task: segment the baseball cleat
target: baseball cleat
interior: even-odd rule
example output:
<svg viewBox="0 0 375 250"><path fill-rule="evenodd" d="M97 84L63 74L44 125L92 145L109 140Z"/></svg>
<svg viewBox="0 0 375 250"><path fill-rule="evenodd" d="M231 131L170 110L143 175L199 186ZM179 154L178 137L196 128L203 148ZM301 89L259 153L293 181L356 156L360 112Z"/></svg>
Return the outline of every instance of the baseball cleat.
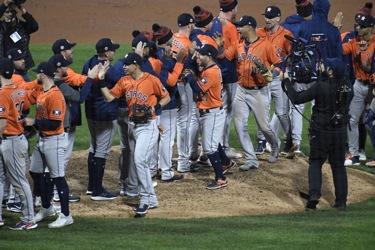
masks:
<svg viewBox="0 0 375 250"><path fill-rule="evenodd" d="M215 181L217 180L213 180L211 184L209 184L206 188L209 190L213 190L225 187L228 185L228 181L226 180L217 179L219 180Z"/></svg>
<svg viewBox="0 0 375 250"><path fill-rule="evenodd" d="M112 200L117 198L117 195L110 192L106 190L105 189L101 195L95 195L97 196L92 195L91 198L91 200L97 201L101 201Z"/></svg>
<svg viewBox="0 0 375 250"><path fill-rule="evenodd" d="M49 228L59 228L73 224L74 221L71 215L71 213L67 216L66 216L62 213L61 213L56 221L53 222L49 224L48 225Z"/></svg>
<svg viewBox="0 0 375 250"><path fill-rule="evenodd" d="M160 181L165 182L170 182L181 181L184 177L184 176L180 174L174 173L173 177L169 179L163 180L163 179Z"/></svg>
<svg viewBox="0 0 375 250"><path fill-rule="evenodd" d="M223 174L226 174L228 170L236 166L237 165L235 161L231 160L229 164L230 165L222 166L222 170Z"/></svg>
<svg viewBox="0 0 375 250"><path fill-rule="evenodd" d="M11 230L20 231L25 230L29 230L37 228L38 224L34 222L27 223L27 222L20 221L14 225L7 227Z"/></svg>
<svg viewBox="0 0 375 250"><path fill-rule="evenodd" d="M39 211L34 217L35 222L38 222L49 216L52 216L56 214L56 212L54 206L51 204L49 208L45 208L41 207Z"/></svg>
<svg viewBox="0 0 375 250"><path fill-rule="evenodd" d="M261 155L265 152L266 144L266 140L259 140L258 143L258 145L255 151L256 156L257 155Z"/></svg>
<svg viewBox="0 0 375 250"><path fill-rule="evenodd" d="M240 166L239 169L242 171L248 171L252 169L258 169L259 165L258 167L258 164L253 164L249 162L246 162L246 163Z"/></svg>
<svg viewBox="0 0 375 250"><path fill-rule="evenodd" d="M225 150L224 150L227 157L233 159L235 159L242 158L242 154L237 152L232 148L225 148Z"/></svg>

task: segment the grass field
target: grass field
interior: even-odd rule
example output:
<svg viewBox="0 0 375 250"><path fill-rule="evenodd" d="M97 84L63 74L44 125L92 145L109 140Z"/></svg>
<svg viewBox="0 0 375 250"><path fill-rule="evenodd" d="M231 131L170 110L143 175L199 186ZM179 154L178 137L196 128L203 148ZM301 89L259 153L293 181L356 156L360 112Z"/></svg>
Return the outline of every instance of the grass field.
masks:
<svg viewBox="0 0 375 250"><path fill-rule="evenodd" d="M371 199L357 204L349 204L347 212L339 212L334 209L322 209L317 211L300 213L273 215L200 219L115 219L74 217L75 223L71 226L55 230L47 229L47 224L53 220L52 216L48 221L39 222L39 229L23 232L17 232L11 231L4 227L0 229L0 250L15 249L66 249L88 249L92 250L113 249L315 249L374 249L375 243L375 198ZM93 45L76 45L75 50L75 61L72 67L76 72L80 72L84 62L95 52ZM87 125L83 124L77 131L75 150L87 149L89 145ZM50 46L35 45L31 47L36 62L46 61L51 55ZM7 225L19 220L19 214L3 213ZM233 128L231 134L231 146L239 149L240 146ZM249 131L254 142L255 130L253 124L255 124L251 115L249 124ZM302 147L304 152L309 153L307 135L304 133ZM125 52L130 50L129 46L123 45L117 54L117 58L124 56ZM374 170L361 166L362 170L375 174ZM368 156L373 153L368 142L367 147ZM36 76L30 72L33 80ZM307 131L307 121L305 127L304 131ZM118 144L118 137L114 143ZM307 117L309 112L307 107Z"/></svg>

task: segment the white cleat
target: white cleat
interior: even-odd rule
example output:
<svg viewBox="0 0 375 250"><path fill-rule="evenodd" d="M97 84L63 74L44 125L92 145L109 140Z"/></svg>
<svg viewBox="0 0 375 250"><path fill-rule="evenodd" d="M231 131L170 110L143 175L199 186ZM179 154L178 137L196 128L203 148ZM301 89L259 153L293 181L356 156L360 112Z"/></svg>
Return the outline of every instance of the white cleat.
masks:
<svg viewBox="0 0 375 250"><path fill-rule="evenodd" d="M71 213L67 216L66 216L62 213L61 212L57 220L49 224L48 225L49 228L59 228L73 224L74 221L71 215Z"/></svg>
<svg viewBox="0 0 375 250"><path fill-rule="evenodd" d="M51 204L49 208L45 208L41 207L39 211L34 217L35 222L38 222L42 220L47 217L55 215L56 213L54 206Z"/></svg>

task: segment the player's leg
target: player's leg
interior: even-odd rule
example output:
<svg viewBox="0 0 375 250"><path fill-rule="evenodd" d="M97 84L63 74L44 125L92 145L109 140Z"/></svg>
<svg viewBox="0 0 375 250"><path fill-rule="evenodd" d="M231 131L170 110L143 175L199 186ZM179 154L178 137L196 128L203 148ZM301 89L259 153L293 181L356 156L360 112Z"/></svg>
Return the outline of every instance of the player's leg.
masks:
<svg viewBox="0 0 375 250"><path fill-rule="evenodd" d="M159 147L159 166L161 170L161 181L173 181L178 180L183 178L183 176L175 173L172 167L173 148L176 130L177 109L171 109L169 110L163 110L161 115L160 124L161 128L162 126L163 131L160 138Z"/></svg>
<svg viewBox="0 0 375 250"><path fill-rule="evenodd" d="M5 175L5 167L3 163L3 159L2 152L1 143L0 145L0 201L3 202L4 194ZM0 226L4 225L4 221L2 215L2 209L0 209Z"/></svg>
<svg viewBox="0 0 375 250"><path fill-rule="evenodd" d="M271 145L271 151L268 160L271 163L276 161L278 156L279 147L278 138L274 132L271 128L269 121L270 100L269 89L267 88L263 88L259 90L252 90L251 95L251 99L249 99L249 104L254 114L256 120L260 128L266 139Z"/></svg>
<svg viewBox="0 0 375 250"><path fill-rule="evenodd" d="M94 200L110 200L114 199L118 196L104 189L102 185L104 175L106 160L110 152L117 128L117 120L112 121L96 121L96 149L94 159L94 184L93 193L91 199Z"/></svg>
<svg viewBox="0 0 375 250"><path fill-rule="evenodd" d="M19 196L20 200L22 204L22 215L21 219L24 224L31 224L35 223L34 218L34 208L32 194L30 186L25 174L25 159L27 155L28 145L27 138L23 135L19 136L14 137L16 138L3 140L2 145L2 149L4 160L5 166L11 182ZM38 225L34 225L29 228L33 228Z"/></svg>
<svg viewBox="0 0 375 250"><path fill-rule="evenodd" d="M358 122L361 115L365 107L365 99L367 95L368 91L368 86L363 84L357 80L353 86L354 95L349 108L349 113L351 117L350 120L350 128L348 132L349 151L351 155L349 160L349 156L345 163L346 166L355 165L359 165L360 163L359 161L358 142L359 135L358 130Z"/></svg>
<svg viewBox="0 0 375 250"><path fill-rule="evenodd" d="M226 153L229 158L235 158L233 159L241 158L242 154L239 153L232 149L229 144L229 140L231 123L233 117L234 111L234 101L238 85L238 84L239 83L236 82L232 83L224 83L222 92L223 108L225 112L226 116L225 117L225 121L221 144Z"/></svg>
<svg viewBox="0 0 375 250"><path fill-rule="evenodd" d="M193 164L197 162L199 158L200 153L198 148L198 140L200 128L199 127L199 111L195 104L195 102L192 108L192 111L191 120L189 128L189 156L190 164Z"/></svg>
<svg viewBox="0 0 375 250"><path fill-rule="evenodd" d="M94 170L95 168L94 163L94 159L96 148L96 132L95 123L97 122L91 119L87 119L87 123L89 131L90 141L90 145L87 163L88 171L88 185L87 189L86 194L91 195L93 190L94 182Z"/></svg>
<svg viewBox="0 0 375 250"><path fill-rule="evenodd" d="M177 139L178 159L178 163L177 170L180 172L186 172L190 170L189 165L190 167L189 160L189 125L190 127L192 109L194 104L193 99L193 95L192 90L189 84L181 82L177 84L179 96L178 101L177 124Z"/></svg>
<svg viewBox="0 0 375 250"><path fill-rule="evenodd" d="M158 166L158 161L159 147L159 143L156 143L154 146L153 150L152 148L152 154L150 162L150 170L152 178L157 177L158 172L158 168L160 168L160 166ZM158 127L160 124L160 115L156 115L156 123ZM158 142L160 141L160 137L159 135Z"/></svg>
<svg viewBox="0 0 375 250"><path fill-rule="evenodd" d="M148 124L144 124L138 125L132 124L135 141L134 160L138 177L140 195L139 208L140 210L159 206L158 205L158 202L153 185L149 167L151 156L151 150L157 142L159 135L159 131L156 124L156 120L151 120Z"/></svg>
<svg viewBox="0 0 375 250"><path fill-rule="evenodd" d="M248 120L249 114L251 110L248 104L250 101L254 101L252 96L249 94L251 90L247 90L240 86L238 86L237 91L235 98L234 105L234 123L237 134L243 150L244 152L244 156L246 161L244 165L255 168L258 168L259 162L256 156L250 137L248 130Z"/></svg>

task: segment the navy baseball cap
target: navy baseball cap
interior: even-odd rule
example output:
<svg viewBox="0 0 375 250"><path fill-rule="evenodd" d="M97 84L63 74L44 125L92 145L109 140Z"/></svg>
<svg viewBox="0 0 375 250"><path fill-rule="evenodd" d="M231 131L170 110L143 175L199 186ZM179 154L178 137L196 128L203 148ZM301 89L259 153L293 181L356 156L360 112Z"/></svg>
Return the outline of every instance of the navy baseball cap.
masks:
<svg viewBox="0 0 375 250"><path fill-rule="evenodd" d="M119 44L114 44L111 39L107 38L103 38L99 40L96 45L96 49L97 53L103 53L109 51L113 51L117 50L120 46Z"/></svg>
<svg viewBox="0 0 375 250"><path fill-rule="evenodd" d="M236 24L237 26L242 27L246 25L250 25L251 26L255 29L257 27L257 23L255 19L251 16L245 16L241 17L239 21Z"/></svg>
<svg viewBox="0 0 375 250"><path fill-rule="evenodd" d="M195 22L195 20L192 15L191 15L187 13L184 13L178 16L178 18L177 23L178 21L178 26L180 27L187 26L189 24L194 24Z"/></svg>
<svg viewBox="0 0 375 250"><path fill-rule="evenodd" d="M372 27L374 26L374 19L371 15L363 14L357 14L355 18L355 22L356 24L365 28Z"/></svg>
<svg viewBox="0 0 375 250"><path fill-rule="evenodd" d="M42 73L48 76L53 77L54 77L55 73L55 68L53 64L49 62L41 62L36 69L32 70L38 74L38 73Z"/></svg>
<svg viewBox="0 0 375 250"><path fill-rule="evenodd" d="M16 48L11 48L13 49L8 50L6 53L5 57L11 60L15 61L20 60L24 58L24 54L21 50Z"/></svg>
<svg viewBox="0 0 375 250"><path fill-rule="evenodd" d="M267 18L271 19L276 17L280 17L281 15L281 11L278 7L274 6L268 6L265 10L265 12L261 15L263 15Z"/></svg>
<svg viewBox="0 0 375 250"><path fill-rule="evenodd" d="M67 60L60 54L56 54L51 57L48 62L50 62L56 69L62 67L66 67L73 63L72 62L72 61Z"/></svg>
<svg viewBox="0 0 375 250"><path fill-rule="evenodd" d="M52 50L54 54L58 54L62 51L66 50L70 50L72 48L77 44L75 43L71 43L66 39L60 39L56 41L55 41L52 46Z"/></svg>
<svg viewBox="0 0 375 250"><path fill-rule="evenodd" d="M144 35L139 35L135 37L132 41L132 47L135 48L136 48L136 47L140 41L141 42L142 42L145 48L146 47L152 47L153 43L154 42L149 41Z"/></svg>
<svg viewBox="0 0 375 250"><path fill-rule="evenodd" d="M206 55L210 56L214 59L218 58L217 57L218 50L213 46L209 44L205 44L200 48L199 48L194 49L202 55Z"/></svg>
<svg viewBox="0 0 375 250"><path fill-rule="evenodd" d="M136 64L141 66L142 64L142 57L136 53L132 52L125 55L125 56L121 61L126 65Z"/></svg>
<svg viewBox="0 0 375 250"><path fill-rule="evenodd" d="M12 60L7 58L1 58L0 61L0 73L3 73L11 76L12 74L13 76L14 69L14 65ZM9 77L8 79L10 79Z"/></svg>

